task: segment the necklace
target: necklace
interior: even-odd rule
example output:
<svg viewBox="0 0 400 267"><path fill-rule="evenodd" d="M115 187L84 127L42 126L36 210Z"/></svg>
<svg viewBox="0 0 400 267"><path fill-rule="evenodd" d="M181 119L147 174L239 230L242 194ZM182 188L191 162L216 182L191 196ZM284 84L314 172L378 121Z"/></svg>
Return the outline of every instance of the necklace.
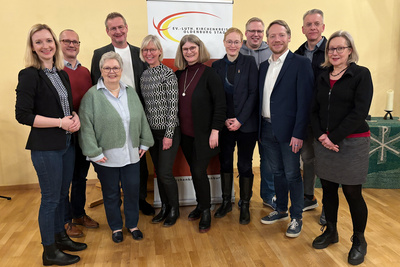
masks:
<svg viewBox="0 0 400 267"><path fill-rule="evenodd" d="M196 70L196 71L194 75L190 81L186 87L186 85L188 70L187 68L186 71L184 85L184 93L183 91L182 96L186 96L186 92L191 83L195 77L200 67Z"/></svg>
<svg viewBox="0 0 400 267"><path fill-rule="evenodd" d="M346 70L349 68L347 67L345 68L338 73L337 74L333 74L333 70L331 73L332 78L333 77L337 77L338 76Z"/></svg>
<svg viewBox="0 0 400 267"><path fill-rule="evenodd" d="M111 92L115 92L121 89L120 88L119 86L117 89L111 89L113 90L109 89L107 89Z"/></svg>

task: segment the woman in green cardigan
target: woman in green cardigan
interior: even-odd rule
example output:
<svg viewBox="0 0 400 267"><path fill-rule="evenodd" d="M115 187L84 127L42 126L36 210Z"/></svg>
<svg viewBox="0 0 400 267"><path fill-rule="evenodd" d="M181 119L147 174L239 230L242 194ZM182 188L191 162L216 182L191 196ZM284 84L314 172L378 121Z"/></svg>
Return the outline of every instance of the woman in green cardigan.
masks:
<svg viewBox="0 0 400 267"><path fill-rule="evenodd" d="M153 137L138 96L134 89L120 81L122 70L122 58L116 53L112 51L103 55L100 61L102 79L86 93L82 100L80 108L81 120L80 144L84 155L92 162L102 186L104 204L108 223L112 231L112 240L117 243L123 241L122 227L123 223L120 210L120 186L124 193L124 203L125 225L134 240L141 240L144 236L137 226L139 217L139 207L140 159L153 144Z"/></svg>

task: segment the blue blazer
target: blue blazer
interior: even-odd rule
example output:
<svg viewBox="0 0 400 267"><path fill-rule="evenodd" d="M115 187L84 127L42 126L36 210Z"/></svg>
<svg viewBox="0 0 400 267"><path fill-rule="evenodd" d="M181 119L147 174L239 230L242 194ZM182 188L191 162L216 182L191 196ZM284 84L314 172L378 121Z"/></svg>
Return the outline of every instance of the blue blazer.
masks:
<svg viewBox="0 0 400 267"><path fill-rule="evenodd" d="M314 78L312 68L308 58L294 54L290 50L278 76L272 92L270 100L271 122L274 133L279 142L290 142L292 136L293 137L304 140L306 127L309 121L310 106L313 93ZM265 80L269 65L269 61L264 61L260 66L259 72L260 116L262 113L262 106ZM261 124L261 115L258 122Z"/></svg>
<svg viewBox="0 0 400 267"><path fill-rule="evenodd" d="M233 98L234 106L234 110L237 120L243 124L239 129L243 133L258 132L258 94L257 90L258 86L258 70L257 65L253 56L250 56L239 54L238 61L236 65L236 72L234 82L234 93ZM224 59L220 59L220 60L213 62L212 66L216 71L223 81L225 80L226 66Z"/></svg>

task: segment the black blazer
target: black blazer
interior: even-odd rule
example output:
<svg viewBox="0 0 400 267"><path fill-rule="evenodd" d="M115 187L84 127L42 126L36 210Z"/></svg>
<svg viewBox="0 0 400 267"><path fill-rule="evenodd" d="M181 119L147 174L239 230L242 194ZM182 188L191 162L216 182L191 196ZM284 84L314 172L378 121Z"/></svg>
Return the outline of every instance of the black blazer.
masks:
<svg viewBox="0 0 400 267"><path fill-rule="evenodd" d="M243 124L239 129L243 133L258 132L258 69L254 57L245 55L239 54L236 66L236 72L234 80L234 93L233 98L235 117ZM226 72L226 64L223 58L212 63L212 66L219 75L222 81L224 81Z"/></svg>
<svg viewBox="0 0 400 267"><path fill-rule="evenodd" d="M58 150L66 148L66 131L57 127L47 128L40 128L32 127L34 122L35 116L39 115L52 118L64 118L64 113L61 104L58 92L42 69L37 69L33 67L29 67L20 71L18 78L18 84L16 90L16 101L15 112L17 121L22 124L31 126L31 131L26 145L26 149L35 150ZM68 93L69 104L71 114L73 106L71 90L68 74L64 70L59 70L58 73Z"/></svg>
<svg viewBox="0 0 400 267"><path fill-rule="evenodd" d="M223 127L226 116L226 107L225 96L223 86L221 81L215 70L207 66L196 86L192 96L192 115L194 131L194 139L196 155L199 159L202 159L213 156L219 153L219 147L211 149L209 145L209 139L212 129L215 129L221 131ZM177 70L176 75L179 80L184 70Z"/></svg>
<svg viewBox="0 0 400 267"><path fill-rule="evenodd" d="M136 90L141 98L140 83L140 78L144 70L145 65L140 59L139 55L140 51L138 47L128 44L130 49L133 67ZM101 76L101 73L99 65L100 60L102 55L107 52L111 51L115 51L113 44L108 45L103 47L95 50L92 58L91 69L91 74L93 85L97 84L98 80Z"/></svg>

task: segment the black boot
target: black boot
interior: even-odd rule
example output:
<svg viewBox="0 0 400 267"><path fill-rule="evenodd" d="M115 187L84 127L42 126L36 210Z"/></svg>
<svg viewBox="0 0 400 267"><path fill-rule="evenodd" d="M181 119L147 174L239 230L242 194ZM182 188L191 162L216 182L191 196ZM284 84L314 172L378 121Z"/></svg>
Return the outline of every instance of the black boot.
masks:
<svg viewBox="0 0 400 267"><path fill-rule="evenodd" d="M331 222L327 222L326 225L321 228L322 231L325 226L326 226L326 228L324 232L319 236L315 238L312 244L312 246L316 249L323 249L327 247L331 244L339 242L338 241L338 234L337 230L336 223Z"/></svg>
<svg viewBox="0 0 400 267"><path fill-rule="evenodd" d="M198 204L195 209L193 211L192 210L188 216L188 220L191 221L199 219L201 217L202 211L200 210Z"/></svg>
<svg viewBox="0 0 400 267"><path fill-rule="evenodd" d="M211 215L210 210L209 208L201 212L201 218L199 224L199 229L200 233L203 233L208 232L211 226Z"/></svg>
<svg viewBox="0 0 400 267"><path fill-rule="evenodd" d="M175 224L180 215L179 211L179 207L172 207L170 210L170 211L163 224L164 227L169 227Z"/></svg>
<svg viewBox="0 0 400 267"><path fill-rule="evenodd" d="M214 215L215 218L221 218L225 216L228 212L232 211L231 195L232 189L233 177L233 173L221 173L221 181L222 197L223 201L219 208L217 210Z"/></svg>
<svg viewBox="0 0 400 267"><path fill-rule="evenodd" d="M240 216L239 223L244 225L249 223L250 221L250 213L249 206L250 200L252 193L253 180L253 176L251 177L239 177L240 191L240 199L242 202L240 209Z"/></svg>
<svg viewBox="0 0 400 267"><path fill-rule="evenodd" d="M63 252L58 249L55 243L54 244L47 246L42 246L44 247L44 251L42 255L43 265L46 266L55 265L59 265L63 266L72 264L76 263L80 260L80 256L71 255Z"/></svg>
<svg viewBox="0 0 400 267"><path fill-rule="evenodd" d="M354 232L352 238L352 240L353 244L348 256L348 263L352 264L353 265L357 265L361 264L364 260L364 256L366 255L367 251L367 244L365 240L364 233L358 232Z"/></svg>
<svg viewBox="0 0 400 267"><path fill-rule="evenodd" d="M61 232L56 234L55 235L55 242L58 249L63 250L75 251L79 251L83 250L87 248L87 245L84 243L76 242L70 239L70 237L66 234L65 230Z"/></svg>
<svg viewBox="0 0 400 267"><path fill-rule="evenodd" d="M170 209L167 204L162 203L161 209L159 213L154 217L153 218L151 222L154 223L159 223L163 221L168 215Z"/></svg>

